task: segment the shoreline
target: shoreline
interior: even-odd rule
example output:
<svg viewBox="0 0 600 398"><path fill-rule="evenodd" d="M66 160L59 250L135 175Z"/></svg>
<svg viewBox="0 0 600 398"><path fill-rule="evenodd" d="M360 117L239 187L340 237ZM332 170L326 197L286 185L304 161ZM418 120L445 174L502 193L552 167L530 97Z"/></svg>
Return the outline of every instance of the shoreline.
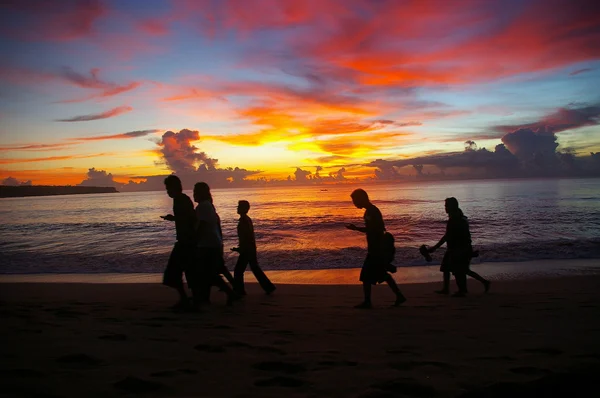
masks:
<svg viewBox="0 0 600 398"><path fill-rule="evenodd" d="M493 281L504 281L543 278L551 278L582 275L595 275L600 274L600 259L554 259L517 262L492 262L473 264L470 269ZM103 284L142 283L160 283L162 279L162 273L44 273L40 274L0 274L0 284L7 283L80 283ZM359 284L358 279L360 268L301 270L270 270L264 271L275 284L321 285L350 285ZM398 267L393 277L400 284L413 284L439 282L442 277L437 264L433 265ZM244 276L247 283L256 283L249 269Z"/></svg>

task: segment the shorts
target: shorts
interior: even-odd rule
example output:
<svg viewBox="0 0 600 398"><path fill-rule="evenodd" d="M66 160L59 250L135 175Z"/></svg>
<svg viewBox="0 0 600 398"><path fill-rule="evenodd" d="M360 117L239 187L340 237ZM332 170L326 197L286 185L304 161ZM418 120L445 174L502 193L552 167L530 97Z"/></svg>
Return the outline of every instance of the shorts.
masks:
<svg viewBox="0 0 600 398"><path fill-rule="evenodd" d="M368 253L361 270L360 276L359 280L364 283L375 284L381 283L387 280L389 276L388 271L388 265L383 261L381 257L370 253Z"/></svg>
<svg viewBox="0 0 600 398"><path fill-rule="evenodd" d="M192 288L196 287L198 277L197 274L197 269L195 249L194 245L184 244L180 242L176 242L169 257L168 263L163 275L163 284L170 287L177 288L183 287L183 274L185 273L186 279L189 287Z"/></svg>
<svg viewBox="0 0 600 398"><path fill-rule="evenodd" d="M469 271L470 267L471 254L466 251L453 251L447 250L444 256L440 268L440 272L465 273Z"/></svg>

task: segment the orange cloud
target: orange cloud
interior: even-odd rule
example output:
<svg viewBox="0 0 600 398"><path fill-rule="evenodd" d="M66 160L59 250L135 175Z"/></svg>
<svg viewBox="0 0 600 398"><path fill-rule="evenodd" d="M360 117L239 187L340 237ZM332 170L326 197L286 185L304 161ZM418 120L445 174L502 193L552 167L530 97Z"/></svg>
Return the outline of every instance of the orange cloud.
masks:
<svg viewBox="0 0 600 398"><path fill-rule="evenodd" d="M97 153L99 154L81 155L74 155L54 156L48 157L26 158L0 158L0 164L12 164L27 163L47 161L58 161L75 159L90 158L106 156L111 155L110 153Z"/></svg>
<svg viewBox="0 0 600 398"><path fill-rule="evenodd" d="M30 144L14 145L0 146L0 151L53 151L59 149L63 149L73 145L75 145L70 143L56 143L54 144Z"/></svg>
<svg viewBox="0 0 600 398"><path fill-rule="evenodd" d="M61 168L56 168L54 169L44 169L22 170L6 170L0 169L0 180L10 177L25 181L31 181L35 185L78 185L86 175L87 169Z"/></svg>

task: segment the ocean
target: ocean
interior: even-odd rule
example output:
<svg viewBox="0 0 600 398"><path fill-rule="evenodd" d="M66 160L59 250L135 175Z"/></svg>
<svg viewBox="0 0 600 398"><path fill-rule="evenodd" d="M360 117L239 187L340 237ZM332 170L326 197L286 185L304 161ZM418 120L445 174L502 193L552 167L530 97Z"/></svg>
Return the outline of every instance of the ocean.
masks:
<svg viewBox="0 0 600 398"><path fill-rule="evenodd" d="M444 211L444 198L455 196L470 222L474 247L481 252L473 263L555 259L600 258L600 179L547 179L543 180L503 180L362 184L372 201L382 211L387 229L395 236L397 249L395 264L400 267L427 265L417 250L421 244L434 245L443 234L447 217ZM172 212L172 200L163 192L148 192L16 198L0 199L0 274L70 273L154 273L163 271L175 238L174 224L158 217ZM237 201L243 198L251 203L250 215L254 223L261 267L268 270L306 270L361 267L366 248L365 235L344 228L347 223L361 224L363 211L353 206L349 195L358 185L343 184L339 185L299 186L213 190L214 202L223 224L227 264L232 270L236 256L227 249L236 245ZM442 249L434 254L434 263L439 263L443 254Z"/></svg>

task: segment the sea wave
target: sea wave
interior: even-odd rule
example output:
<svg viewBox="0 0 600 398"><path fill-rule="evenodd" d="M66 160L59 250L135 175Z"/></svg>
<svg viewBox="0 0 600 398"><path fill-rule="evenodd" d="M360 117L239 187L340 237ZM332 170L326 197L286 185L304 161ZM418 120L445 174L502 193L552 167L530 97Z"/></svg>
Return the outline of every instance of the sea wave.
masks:
<svg viewBox="0 0 600 398"><path fill-rule="evenodd" d="M0 257L0 274L74 273L146 273L161 272L165 267L169 253L169 247L163 247L158 253L150 244L132 252L126 253L115 251L98 254L91 254L85 251L56 252L48 251L35 251L1 252ZM567 240L564 239L533 243L506 243L476 246L481 255L474 259L472 265L488 262L515 262L545 259L589 259L600 258L600 239L576 240ZM274 250L259 252L259 262L265 270L306 270L348 268L360 267L366 253L363 247L350 247L339 249L318 249ZM433 254L433 263L427 263L419 253L416 246L398 246L394 265L405 267L439 264L444 252L443 248ZM237 256L229 252L225 255L228 268L233 269Z"/></svg>

